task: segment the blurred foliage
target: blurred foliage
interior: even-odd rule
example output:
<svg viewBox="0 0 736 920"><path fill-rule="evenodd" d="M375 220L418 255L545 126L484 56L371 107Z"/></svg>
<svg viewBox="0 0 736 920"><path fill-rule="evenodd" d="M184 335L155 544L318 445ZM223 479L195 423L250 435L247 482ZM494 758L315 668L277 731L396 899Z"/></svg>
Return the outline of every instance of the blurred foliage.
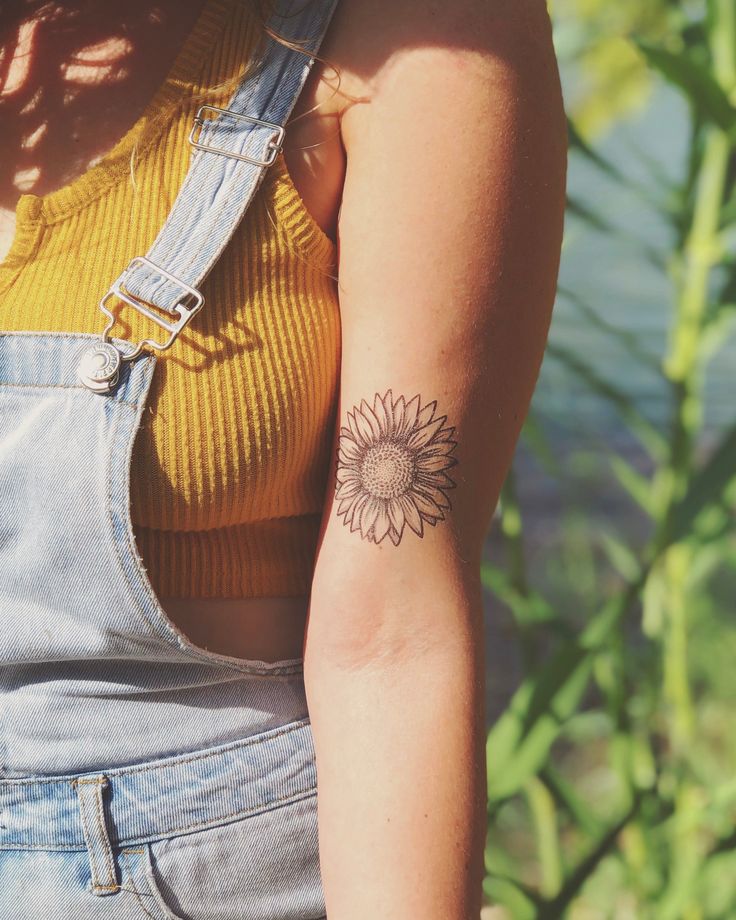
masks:
<svg viewBox="0 0 736 920"><path fill-rule="evenodd" d="M652 74L631 36L654 42L666 42L679 34L684 12L682 4L659 0L619 0L615 3L605 0L554 0L553 5L556 44L561 61L575 61L583 79L567 100L568 109L582 135L589 140L616 119L633 109L645 106L649 99L652 83Z"/></svg>
<svg viewBox="0 0 736 920"><path fill-rule="evenodd" d="M586 89L570 102L572 156L583 157L610 182L629 182L589 138L610 119L617 117L655 81L665 81L687 100L691 117L687 157L677 185L653 172L647 202L669 226L671 244L657 263L671 290L669 334L661 361L640 349L634 336L580 305L581 320L596 324L598 332L627 345L631 362L646 362L660 376L667 395L668 415L661 425L644 416L635 399L602 376L586 355L550 343L548 354L614 410L647 461L636 465L624 450L606 456L610 473L639 523L628 534L615 518L592 534L571 506L559 523L566 533L566 553L541 574L538 561L530 564L515 470L504 485L500 518L504 557L483 565L484 586L512 613L525 676L488 735L488 836L485 889L494 916L538 920L561 917L712 920L736 918L736 681L736 629L732 604L736 567L736 403L732 423L709 437L704 425L704 378L710 363L736 324L736 2L729 0L703 2L555 0L553 11L561 61L574 57L590 76ZM569 475L533 413L526 426L524 444L554 476ZM574 208L574 217L598 233L614 232L593 205Z"/></svg>

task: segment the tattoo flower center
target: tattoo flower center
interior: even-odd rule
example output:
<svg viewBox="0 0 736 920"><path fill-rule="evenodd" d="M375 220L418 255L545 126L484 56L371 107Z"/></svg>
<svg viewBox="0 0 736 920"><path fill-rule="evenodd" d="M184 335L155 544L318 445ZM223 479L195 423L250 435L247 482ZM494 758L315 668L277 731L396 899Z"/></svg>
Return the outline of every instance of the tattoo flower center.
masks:
<svg viewBox="0 0 736 920"><path fill-rule="evenodd" d="M407 525L419 537L423 536L425 523L432 525L445 518L444 512L452 507L445 491L456 486L446 471L458 462L451 454L457 445L452 438L455 428L445 426L446 416L435 417L436 400L421 408L419 394L407 402L402 395L395 401L390 390L382 397L377 393L372 407L364 400L348 414L347 426L340 428L336 476L337 514L344 516L344 523L369 541L379 543L387 536L397 546Z"/></svg>
<svg viewBox="0 0 736 920"><path fill-rule="evenodd" d="M410 487L414 477L415 465L411 453L398 442L381 442L368 449L362 463L360 471L365 490L377 498L390 499L403 495Z"/></svg>

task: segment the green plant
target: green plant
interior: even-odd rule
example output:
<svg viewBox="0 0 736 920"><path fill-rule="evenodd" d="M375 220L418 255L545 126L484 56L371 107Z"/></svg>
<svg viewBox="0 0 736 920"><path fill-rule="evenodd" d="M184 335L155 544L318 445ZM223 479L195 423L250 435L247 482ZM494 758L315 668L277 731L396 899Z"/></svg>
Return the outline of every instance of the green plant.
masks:
<svg viewBox="0 0 736 920"><path fill-rule="evenodd" d="M642 470L622 452L608 455L611 473L646 524L641 540L620 535L613 527L597 532L593 546L579 539L564 572L576 584L567 595L584 600L584 617L568 615L547 587L537 587L525 554L525 536L515 473L506 482L500 506L503 561L483 564L484 585L513 612L525 677L487 737L489 840L485 889L490 901L518 920L564 917L586 904L586 916L668 919L736 918L736 784L731 767L736 746L729 723L736 685L726 679L736 638L723 597L731 595L736 554L736 416L713 443L706 437L704 380L708 366L736 325L736 10L733 0L710 0L702 3L659 2L658 37L653 41L652 15L625 37L630 53L686 97L691 115L687 168L676 186L654 173L652 184L638 191L670 227L671 247L663 256L642 251L668 278L672 293L670 333L661 362L644 350L630 332L601 319L568 291L583 317L628 349L629 357L659 376L667 394L669 417L663 425L648 419L630 395L607 380L579 353L551 342L548 353L616 412L647 458ZM636 187L571 124L571 150L612 181ZM555 456L532 414L524 438L543 460ZM571 213L600 232L615 232L600 214L571 202ZM520 844L501 848L496 837ZM574 516L565 523L573 535Z"/></svg>

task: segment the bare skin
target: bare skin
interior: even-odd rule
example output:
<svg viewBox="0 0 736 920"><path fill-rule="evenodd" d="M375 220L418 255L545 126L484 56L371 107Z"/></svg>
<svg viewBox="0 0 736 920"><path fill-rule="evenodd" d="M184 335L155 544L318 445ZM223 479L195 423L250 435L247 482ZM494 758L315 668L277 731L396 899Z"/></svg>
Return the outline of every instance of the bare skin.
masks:
<svg viewBox="0 0 736 920"><path fill-rule="evenodd" d="M341 95L333 95L329 71L316 70L298 109L302 113L324 99L321 118L299 118L290 134L287 163L308 207L329 234L339 237L339 285L342 344L338 421L304 640L304 677L316 753L321 871L329 920L420 917L424 920L474 920L479 916L485 823L486 770L483 717L483 609L480 567L485 535L526 414L542 358L555 290L564 212L566 128L545 0L341 0L321 53L342 71ZM238 610L236 637L247 657L275 623L271 612ZM281 619L299 647L304 627L297 612ZM298 150L323 139L318 155Z"/></svg>
<svg viewBox="0 0 736 920"><path fill-rule="evenodd" d="M4 131L0 137L0 261L8 254L15 232L15 210L21 193L45 195L73 181L109 151L143 111L170 68L181 45L200 13L203 0L126 0L126 10L137 9L141 15L132 18L140 27L120 37L117 3L99 3L100 17L90 24L89 17L81 17L78 27L90 52L82 61L70 61L63 76L44 67L43 55L35 52L33 25L26 25L0 101L3 122L18 125L16 133ZM273 662L302 656L309 596L220 599L161 598L162 605L172 620L195 643L218 653ZM334 95L332 73L317 63L294 110L283 153L295 185L314 219L331 238L335 239L345 162L336 115L343 97ZM14 105L26 79L44 87L49 102L42 101L31 112L21 113ZM63 102L63 89L94 93L94 105L81 105L72 120Z"/></svg>

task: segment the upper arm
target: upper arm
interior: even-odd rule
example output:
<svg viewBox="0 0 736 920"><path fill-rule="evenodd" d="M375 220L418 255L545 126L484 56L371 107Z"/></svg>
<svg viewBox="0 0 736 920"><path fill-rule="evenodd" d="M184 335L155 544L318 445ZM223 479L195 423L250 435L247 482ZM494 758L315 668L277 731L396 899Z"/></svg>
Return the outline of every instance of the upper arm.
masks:
<svg viewBox="0 0 736 920"><path fill-rule="evenodd" d="M312 601L345 596L346 586L358 586L364 601L376 607L437 589L438 578L461 588L464 566L476 580L480 550L529 402L542 357L556 282L564 204L565 126L547 16L541 0L457 0L452 4L423 0L347 0L338 8L340 47L332 49L355 102L346 107L340 123L348 161L339 220L339 291L342 331L342 362L337 427Z"/></svg>

